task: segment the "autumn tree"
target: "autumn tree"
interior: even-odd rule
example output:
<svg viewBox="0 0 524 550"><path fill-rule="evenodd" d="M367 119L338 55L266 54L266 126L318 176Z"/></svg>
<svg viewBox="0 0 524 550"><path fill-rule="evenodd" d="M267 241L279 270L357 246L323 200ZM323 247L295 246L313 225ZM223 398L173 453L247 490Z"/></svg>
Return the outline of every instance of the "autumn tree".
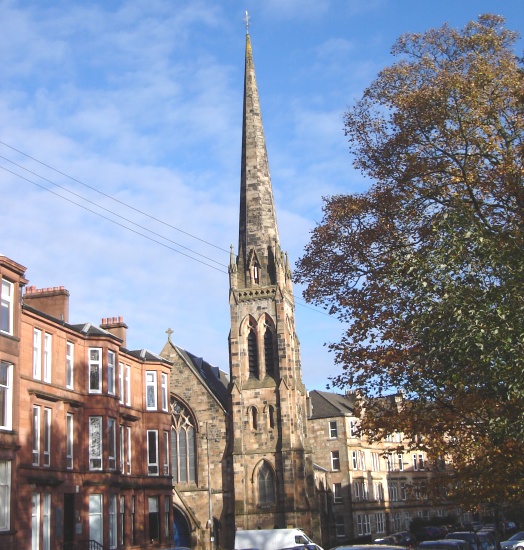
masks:
<svg viewBox="0 0 524 550"><path fill-rule="evenodd" d="M449 496L465 504L522 502L524 493L524 95L523 63L513 51L519 35L505 28L502 16L484 15L459 30L447 26L401 37L391 51L399 59L381 72L345 116L345 130L356 168L373 181L366 193L324 197L324 215L298 263L294 279L306 285L306 300L325 307L348 325L339 342L330 344L342 372L332 380L334 386L356 388L366 397L378 397L399 389L407 398L400 409L381 410L385 400L368 399L363 418L363 430L376 440L395 430L405 433L412 447L427 450L441 483L450 487ZM443 456L452 461L453 470L437 468Z"/></svg>

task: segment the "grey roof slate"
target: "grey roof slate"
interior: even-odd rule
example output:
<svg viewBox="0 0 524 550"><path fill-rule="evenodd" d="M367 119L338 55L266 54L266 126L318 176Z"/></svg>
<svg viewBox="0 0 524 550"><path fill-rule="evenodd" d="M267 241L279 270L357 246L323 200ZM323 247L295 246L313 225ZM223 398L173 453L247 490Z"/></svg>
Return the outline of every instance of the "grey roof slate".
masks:
<svg viewBox="0 0 524 550"><path fill-rule="evenodd" d="M311 418L325 418L344 415L350 415L354 414L354 409L356 400L354 395L345 395L313 390L309 394L312 411Z"/></svg>
<svg viewBox="0 0 524 550"><path fill-rule="evenodd" d="M190 352L182 349L177 346L177 349L184 355L186 360L190 362L199 373L211 391L225 408L227 408L228 398L228 387L229 381L225 372L207 362L202 358L196 356Z"/></svg>

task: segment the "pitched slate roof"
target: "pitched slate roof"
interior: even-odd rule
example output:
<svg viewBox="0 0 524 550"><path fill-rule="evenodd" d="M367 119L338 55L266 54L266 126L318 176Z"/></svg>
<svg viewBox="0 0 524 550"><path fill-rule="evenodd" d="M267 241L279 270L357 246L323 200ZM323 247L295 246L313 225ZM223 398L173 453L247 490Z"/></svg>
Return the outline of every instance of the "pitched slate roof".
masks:
<svg viewBox="0 0 524 550"><path fill-rule="evenodd" d="M140 360L150 362L160 362L164 363L171 364L168 360L146 349L142 349L138 350L125 350L128 354Z"/></svg>
<svg viewBox="0 0 524 550"><path fill-rule="evenodd" d="M183 355L186 361L190 362L200 375L210 390L225 408L227 408L228 398L228 390L229 380L225 372L207 362L203 358L198 357L191 353L176 346L177 350Z"/></svg>
<svg viewBox="0 0 524 550"><path fill-rule="evenodd" d="M356 398L354 394L346 395L314 390L309 393L312 415L311 413L311 418L325 418L344 415L350 415L354 414L354 410Z"/></svg>

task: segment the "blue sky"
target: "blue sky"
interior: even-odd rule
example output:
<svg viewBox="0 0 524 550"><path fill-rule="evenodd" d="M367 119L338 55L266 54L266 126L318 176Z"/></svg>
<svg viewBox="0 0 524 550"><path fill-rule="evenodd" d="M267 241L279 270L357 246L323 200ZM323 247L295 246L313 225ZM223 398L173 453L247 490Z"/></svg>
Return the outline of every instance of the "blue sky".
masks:
<svg viewBox="0 0 524 550"><path fill-rule="evenodd" d="M20 1L0 1L0 143L1 253L26 266L30 284L39 287L64 285L70 292L70 322L101 322L102 317L123 316L128 326L128 348L161 351L171 327L175 343L227 371L229 318L227 265L229 245L237 246L240 156L245 33L244 11L251 13L250 29L282 246L293 263L300 257L314 225L321 220L322 196L365 190L369 183L353 170L343 131L343 114L383 67L394 62L389 50L397 37L406 32L421 32L446 22L457 28L485 12L506 16L507 27L524 33L524 3L520 0L265 0L237 2L232 0ZM295 315L301 347L304 380L309 389L322 389L338 369L323 343L338 340L343 327L325 314L303 306L300 299Z"/></svg>

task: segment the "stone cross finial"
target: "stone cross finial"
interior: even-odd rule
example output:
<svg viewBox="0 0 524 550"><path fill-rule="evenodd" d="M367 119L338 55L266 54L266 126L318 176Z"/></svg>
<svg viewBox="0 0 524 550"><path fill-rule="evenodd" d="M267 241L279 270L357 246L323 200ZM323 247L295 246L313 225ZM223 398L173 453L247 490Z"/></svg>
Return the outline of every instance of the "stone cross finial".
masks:
<svg viewBox="0 0 524 550"><path fill-rule="evenodd" d="M246 14L244 19L242 20L245 22L246 30L246 34L249 34L249 22L250 16L248 15L248 11L246 10L245 14Z"/></svg>
<svg viewBox="0 0 524 550"><path fill-rule="evenodd" d="M168 335L168 340L171 341L171 335L172 335L174 331L172 329L168 328L166 331L166 332Z"/></svg>

